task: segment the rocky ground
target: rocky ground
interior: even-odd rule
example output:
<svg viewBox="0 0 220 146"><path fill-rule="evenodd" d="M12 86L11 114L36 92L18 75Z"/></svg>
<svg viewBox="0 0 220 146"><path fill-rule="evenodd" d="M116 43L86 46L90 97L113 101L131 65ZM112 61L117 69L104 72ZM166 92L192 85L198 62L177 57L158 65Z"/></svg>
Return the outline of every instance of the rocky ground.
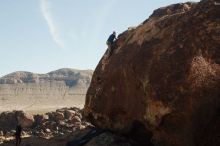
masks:
<svg viewBox="0 0 220 146"><path fill-rule="evenodd" d="M78 130L75 132L66 136L55 137L50 139L47 139L39 137L34 136L27 138L23 138L22 141L21 146L65 146L67 142L71 140L76 139L86 134L89 130L90 129L87 129L83 130ZM131 141L123 137L121 137L117 135L115 135L109 132L106 132L102 134L93 138L87 143L81 146L130 146L134 145L135 146L134 142ZM2 146L13 146L15 145L15 141L13 140L11 141L9 141L2 144L0 144ZM74 146L76 145L71 145Z"/></svg>
<svg viewBox="0 0 220 146"><path fill-rule="evenodd" d="M29 115L21 111L4 112L0 114L0 145L5 146L14 146L15 144L14 133L15 135L15 128L18 122L22 124L23 129L22 136L22 141L21 146L62 146L66 145L68 141L78 140L84 136L90 131L95 128L95 127L85 120L83 116L83 110L74 107L72 108L67 108L59 109L54 112L50 112L42 115ZM116 135L109 131L104 131L99 135L94 137L90 140L83 146L107 146L105 145L114 146L125 146L136 145L134 142L122 136Z"/></svg>
<svg viewBox="0 0 220 146"><path fill-rule="evenodd" d="M15 128L18 122L21 123L21 124L23 128L22 137L31 137L32 140L33 138L37 141L42 141L39 139L50 139L54 137L61 137L67 135L76 131L77 130L82 130L91 125L82 118L82 110L81 110L77 108L65 108L57 110L54 112L50 112L43 115L29 115L27 114L22 111L4 112L0 114L0 142L2 143L6 141L14 140ZM31 139L29 138L26 140L24 141L28 141Z"/></svg>

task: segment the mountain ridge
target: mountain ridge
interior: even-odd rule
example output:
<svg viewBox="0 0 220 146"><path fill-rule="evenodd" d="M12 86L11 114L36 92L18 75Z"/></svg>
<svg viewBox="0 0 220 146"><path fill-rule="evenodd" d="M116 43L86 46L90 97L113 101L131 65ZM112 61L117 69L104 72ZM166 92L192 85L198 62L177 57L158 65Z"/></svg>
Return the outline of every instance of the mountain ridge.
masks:
<svg viewBox="0 0 220 146"><path fill-rule="evenodd" d="M90 84L93 72L92 70L80 70L67 68L63 68L53 71L49 72L45 74L38 74L30 72L24 71L17 71L6 75L0 78L0 111L13 110L21 110L26 109L24 110L43 111L48 111L52 109L56 109L59 107L68 107L75 106L80 108L84 105L85 95Z"/></svg>
<svg viewBox="0 0 220 146"><path fill-rule="evenodd" d="M26 83L38 83L44 80L63 80L67 79L76 80L80 78L85 78L89 79L93 72L92 70L81 70L69 68L62 68L43 74L39 73L35 73L27 71L16 71L0 77L0 84L7 84Z"/></svg>

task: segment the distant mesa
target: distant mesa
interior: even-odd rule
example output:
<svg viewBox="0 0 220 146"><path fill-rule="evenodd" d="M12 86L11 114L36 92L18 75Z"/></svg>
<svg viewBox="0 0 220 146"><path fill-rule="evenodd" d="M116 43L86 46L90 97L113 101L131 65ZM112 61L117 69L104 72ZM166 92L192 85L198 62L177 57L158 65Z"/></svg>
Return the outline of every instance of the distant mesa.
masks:
<svg viewBox="0 0 220 146"><path fill-rule="evenodd" d="M40 74L28 72L20 71L11 73L0 78L0 101L1 99L0 107L0 111L9 110L14 110L12 109L18 110L22 109L28 106L27 110L28 109L38 110L38 109L42 108L46 109L47 108L67 107L71 106L82 107L85 99L85 95L90 84L93 72L92 70L78 70L74 69L64 68L44 74Z"/></svg>
<svg viewBox="0 0 220 146"><path fill-rule="evenodd" d="M77 83L84 83L85 85L89 85L93 71L91 70L79 70L67 68L63 68L55 71L50 72L46 74L38 74L30 72L20 71L14 72L5 76L4 75L1 79L0 77L0 84L8 84L27 83L39 83L57 81L61 81L65 82L67 86L71 87L75 85L77 85Z"/></svg>

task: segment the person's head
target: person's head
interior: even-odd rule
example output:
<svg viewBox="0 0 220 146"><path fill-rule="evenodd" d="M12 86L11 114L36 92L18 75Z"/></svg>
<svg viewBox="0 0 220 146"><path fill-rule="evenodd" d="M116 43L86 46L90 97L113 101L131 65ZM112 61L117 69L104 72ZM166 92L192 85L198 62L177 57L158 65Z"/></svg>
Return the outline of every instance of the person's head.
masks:
<svg viewBox="0 0 220 146"><path fill-rule="evenodd" d="M113 34L116 35L116 33L117 32L113 31Z"/></svg>

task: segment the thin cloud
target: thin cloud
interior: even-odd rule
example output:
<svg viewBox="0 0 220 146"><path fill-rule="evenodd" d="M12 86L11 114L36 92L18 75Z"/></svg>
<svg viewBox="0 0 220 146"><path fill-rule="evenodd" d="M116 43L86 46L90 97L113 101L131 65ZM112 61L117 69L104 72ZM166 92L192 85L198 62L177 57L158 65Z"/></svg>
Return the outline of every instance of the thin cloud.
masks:
<svg viewBox="0 0 220 146"><path fill-rule="evenodd" d="M58 29L55 24L53 20L52 13L51 15L50 8L50 4L48 0L41 0L41 11L46 22L49 28L49 30L52 36L53 41L61 48L64 48L64 45L61 39L60 38Z"/></svg>

